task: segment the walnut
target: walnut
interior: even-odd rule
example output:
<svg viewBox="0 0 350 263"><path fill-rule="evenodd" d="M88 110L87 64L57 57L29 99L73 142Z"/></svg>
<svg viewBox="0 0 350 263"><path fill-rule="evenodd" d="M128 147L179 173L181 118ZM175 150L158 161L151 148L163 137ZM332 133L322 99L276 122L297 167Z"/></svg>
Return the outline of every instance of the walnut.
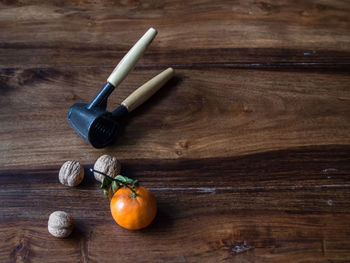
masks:
<svg viewBox="0 0 350 263"><path fill-rule="evenodd" d="M49 233L56 237L60 238L64 238L69 236L71 233L73 229L73 219L71 215L63 211L54 211L50 216L48 222L48 229Z"/></svg>
<svg viewBox="0 0 350 263"><path fill-rule="evenodd" d="M60 183L61 183L68 186L75 186L79 185L82 181L84 177L84 170L80 163L76 161L66 161L62 166L59 172L59 179Z"/></svg>
<svg viewBox="0 0 350 263"><path fill-rule="evenodd" d="M102 156L98 158L94 165L94 170L100 171L100 172L104 173L113 178L117 176L120 173L121 169L121 165L119 161L114 157L109 155L102 155ZM94 172L94 176L96 180L102 182L104 178L104 176L96 172Z"/></svg>

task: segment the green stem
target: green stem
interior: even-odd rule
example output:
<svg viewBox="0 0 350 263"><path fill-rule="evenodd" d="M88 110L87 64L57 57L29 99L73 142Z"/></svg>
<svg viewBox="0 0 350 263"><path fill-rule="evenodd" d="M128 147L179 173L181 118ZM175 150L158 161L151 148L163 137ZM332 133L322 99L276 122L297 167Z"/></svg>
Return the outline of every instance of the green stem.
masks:
<svg viewBox="0 0 350 263"><path fill-rule="evenodd" d="M132 195L134 199L137 195L138 194L134 191L134 187L138 184L138 180L134 180L130 178L121 175L117 175L116 178L113 178L104 173L94 169L90 168L91 173L92 172L96 172L104 176L103 183L102 181L101 188L104 189L106 191L107 189L107 191L112 187L112 191L114 192L113 190L118 190L119 188L124 186L132 191ZM115 187L115 183L114 185L113 182L116 182L118 187ZM130 184L131 186L131 187L129 186Z"/></svg>
<svg viewBox="0 0 350 263"><path fill-rule="evenodd" d="M134 199L137 195L137 194L132 187L131 187L126 184L123 186L126 187L132 191L132 195Z"/></svg>

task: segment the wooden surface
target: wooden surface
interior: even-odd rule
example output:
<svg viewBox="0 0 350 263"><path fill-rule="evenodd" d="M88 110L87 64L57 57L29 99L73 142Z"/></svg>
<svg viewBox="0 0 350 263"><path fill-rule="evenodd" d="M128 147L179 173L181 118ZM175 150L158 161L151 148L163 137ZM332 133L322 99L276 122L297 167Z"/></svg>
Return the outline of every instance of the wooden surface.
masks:
<svg viewBox="0 0 350 263"><path fill-rule="evenodd" d="M0 262L350 262L350 2L337 0L301 1L81 1L56 0L50 1L0 1ZM135 89L156 74L170 66L176 70L176 76L149 101L133 112L116 144L105 149L96 150L79 138L66 121L67 110L74 102L89 102L97 93L115 66L127 51L150 26L160 32L134 70L110 96L108 109L114 109ZM155 194L159 207L158 215L150 227L140 231L127 231L116 225L110 215L108 203L88 169L101 154L114 154L122 163L122 174L139 180ZM64 240L55 239L47 231L47 218L54 210L63 210L72 214L77 224L72 236ZM58 170L63 163L71 158L84 164L87 173L83 182L78 188L67 188L58 182Z"/></svg>

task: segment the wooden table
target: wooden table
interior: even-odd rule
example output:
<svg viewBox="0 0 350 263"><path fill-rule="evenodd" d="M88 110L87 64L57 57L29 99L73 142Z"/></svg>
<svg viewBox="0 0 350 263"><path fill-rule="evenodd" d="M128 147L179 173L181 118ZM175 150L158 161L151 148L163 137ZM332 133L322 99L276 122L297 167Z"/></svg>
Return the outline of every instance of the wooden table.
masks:
<svg viewBox="0 0 350 263"><path fill-rule="evenodd" d="M350 262L350 2L337 0L319 1L119 1L3 1L0 9L0 262L314 262ZM170 66L176 70L176 76L150 100L134 112L127 122L123 134L116 144L104 149L93 149L76 134L66 121L66 113L72 103L89 102L96 94L118 61L149 27L155 27L159 33L135 69L109 98L109 110L113 109L132 91L162 70ZM109 203L88 170L102 153L114 155L122 162L122 174L138 179L155 194L159 208L157 217L150 227L140 231L125 231L113 221L109 211ZM46 231L49 214L57 210L69 211L75 220L75 230L69 238L62 240L53 237ZM64 161L79 160L87 171L82 185L69 189L58 182L58 171Z"/></svg>

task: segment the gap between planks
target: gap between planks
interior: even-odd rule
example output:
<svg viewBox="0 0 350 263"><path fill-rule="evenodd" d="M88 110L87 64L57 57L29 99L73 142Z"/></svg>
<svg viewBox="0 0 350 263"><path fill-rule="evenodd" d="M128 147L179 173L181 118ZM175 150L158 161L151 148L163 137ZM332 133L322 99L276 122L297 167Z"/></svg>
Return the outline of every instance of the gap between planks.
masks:
<svg viewBox="0 0 350 263"><path fill-rule="evenodd" d="M151 191L195 191L201 193L205 193L214 194L218 191L231 191L235 192L248 191L272 191L285 190L314 189L337 188L349 188L350 184L329 184L325 185L302 185L280 186L275 186L253 187L158 187L152 188L154 187L147 187ZM51 192L66 191L66 189L43 189L39 190L31 189L21 189L20 192ZM76 189L77 191L82 192L101 191L101 189ZM0 190L0 193L14 193L20 190Z"/></svg>
<svg viewBox="0 0 350 263"><path fill-rule="evenodd" d="M225 68L236 69L272 69L276 68L281 69L336 69L347 71L350 71L350 62L273 62L269 63L253 62L224 62L220 63L204 63L182 64L168 64L146 65L140 65L135 67L135 70L153 70L162 69L165 67L171 67L175 69L188 69L186 70L195 69ZM90 69L107 68L114 69L116 65L80 65L58 66L44 66L30 65L31 64L23 66L0 66L0 70L7 70L30 69L74 69Z"/></svg>

